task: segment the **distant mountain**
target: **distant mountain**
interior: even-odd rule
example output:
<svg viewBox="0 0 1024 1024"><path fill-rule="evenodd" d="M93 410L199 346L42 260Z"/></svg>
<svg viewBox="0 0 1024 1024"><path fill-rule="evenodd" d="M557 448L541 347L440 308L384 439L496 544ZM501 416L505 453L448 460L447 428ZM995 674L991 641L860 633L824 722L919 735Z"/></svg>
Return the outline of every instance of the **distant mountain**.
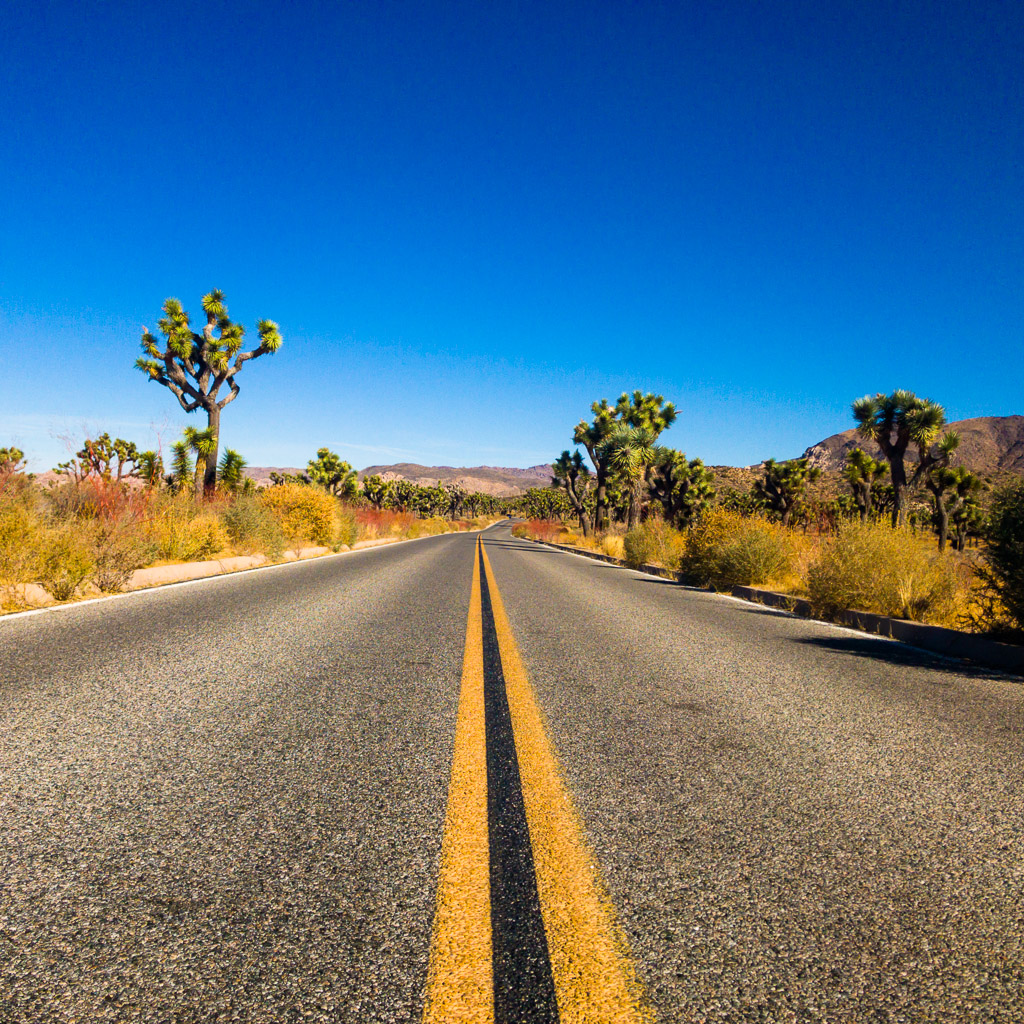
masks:
<svg viewBox="0 0 1024 1024"><path fill-rule="evenodd" d="M960 433L961 443L954 459L955 464L964 465L983 475L993 477L1009 474L1024 475L1024 415L1013 415L1000 417L978 417L949 423L948 428ZM858 436L854 428L831 436L806 449L804 457L827 472L837 472L842 469L849 451L856 447L861 447L875 457L879 457L876 445ZM916 461L916 453L908 449L907 461Z"/></svg>
<svg viewBox="0 0 1024 1024"><path fill-rule="evenodd" d="M516 496L533 487L547 487L551 481L551 465L539 465L527 468L482 466L474 467L430 466L406 463L369 466L357 473L360 479L377 474L386 480L404 480L421 485L434 485L438 483L458 483L467 490L502 497ZM304 467L247 467L245 473L259 486L270 486L270 473L297 474L304 472Z"/></svg>
<svg viewBox="0 0 1024 1024"><path fill-rule="evenodd" d="M502 497L518 495L533 487L547 487L551 481L551 465L543 464L526 468L481 466L473 467L426 466L417 464L403 463L399 464L370 466L360 471L359 478L377 474L386 480L403 479L416 484L456 483L468 490Z"/></svg>

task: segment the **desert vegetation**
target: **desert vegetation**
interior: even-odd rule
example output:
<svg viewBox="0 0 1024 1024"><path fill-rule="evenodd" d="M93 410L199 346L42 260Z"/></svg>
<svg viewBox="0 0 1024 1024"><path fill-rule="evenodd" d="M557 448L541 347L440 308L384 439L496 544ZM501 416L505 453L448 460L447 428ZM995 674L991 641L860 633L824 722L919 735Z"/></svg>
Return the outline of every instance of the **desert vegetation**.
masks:
<svg viewBox="0 0 1024 1024"><path fill-rule="evenodd" d="M850 408L863 446L851 450L841 473L827 477L806 458L763 462L745 489L721 485L703 461L661 444L660 437L676 418L676 408L657 394L623 393L615 404L601 399L572 431L577 450L566 450L552 463L552 488L564 499L563 510L545 509L516 528L520 535L577 546L622 558L631 566L657 565L677 573L684 582L703 587L761 586L806 597L818 615L829 617L849 608L991 633L1013 639L1024 639L1024 485L1018 480L991 483L957 460L960 438L947 427L943 406L904 390L857 399Z"/></svg>
<svg viewBox="0 0 1024 1024"><path fill-rule="evenodd" d="M323 448L310 465L319 471L259 488L241 474L244 460L229 448L221 456L212 492L206 485L205 474L196 473L186 440L175 453L175 464L167 475L153 475L146 460L128 461L135 447L119 438L109 443L87 439L82 452L121 451L127 458L109 463L77 457L62 466L56 480L43 484L24 472L24 454L16 448L0 448L0 602L7 611L24 605L33 586L42 588L53 600L63 601L95 591L110 593L126 589L137 569L179 562L247 556L273 561L315 551L338 551L365 542L418 537L485 526L497 516L496 500L467 494L452 487L400 489L400 503L374 493L377 482L368 482L377 504L366 496L348 465ZM206 467L201 451L196 464Z"/></svg>
<svg viewBox="0 0 1024 1024"><path fill-rule="evenodd" d="M325 446L318 449L303 473L277 475L269 487L259 487L245 474L246 460L237 450L221 445L221 412L242 393L238 377L246 363L277 351L284 342L278 325L269 319L256 322L259 344L244 348L245 327L230 320L223 292L214 289L201 299L205 323L197 331L179 299L166 299L156 334L143 328L143 355L135 364L152 380L167 388L186 412L205 415L205 427L189 426L170 447L170 464L165 466L161 450L142 450L132 441L102 433L84 443L43 482L25 471L25 453L13 446L0 448L0 607L7 610L24 605L33 596L65 601L92 591L117 592L129 586L138 569L172 563L241 556L272 561L310 551L336 551L365 542L417 537L482 526L506 511L499 500L452 484L427 487L373 477L360 483L354 468Z"/></svg>

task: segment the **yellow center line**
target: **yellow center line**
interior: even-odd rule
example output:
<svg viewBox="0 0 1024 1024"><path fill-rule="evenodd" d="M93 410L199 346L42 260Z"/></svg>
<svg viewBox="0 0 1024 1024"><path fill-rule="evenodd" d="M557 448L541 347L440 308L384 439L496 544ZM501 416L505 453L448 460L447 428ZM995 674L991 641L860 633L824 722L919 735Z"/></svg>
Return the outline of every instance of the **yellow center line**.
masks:
<svg viewBox="0 0 1024 1024"><path fill-rule="evenodd" d="M481 545L514 734L542 912L551 961L561 1024L650 1024L654 1014L646 1007L642 989L630 956L626 937L616 920L614 909L561 773L515 641L487 555Z"/></svg>
<svg viewBox="0 0 1024 1024"><path fill-rule="evenodd" d="M475 551L460 697L432 938L424 1024L493 1024L494 1012L490 898L482 614L479 559Z"/></svg>

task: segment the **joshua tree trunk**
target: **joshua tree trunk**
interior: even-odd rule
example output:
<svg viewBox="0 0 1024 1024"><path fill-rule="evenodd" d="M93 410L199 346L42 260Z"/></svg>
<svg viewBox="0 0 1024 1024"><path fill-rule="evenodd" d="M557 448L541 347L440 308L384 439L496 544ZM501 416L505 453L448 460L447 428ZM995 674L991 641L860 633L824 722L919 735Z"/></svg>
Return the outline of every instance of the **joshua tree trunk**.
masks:
<svg viewBox="0 0 1024 1024"><path fill-rule="evenodd" d="M591 533L591 529L588 515L585 509L581 506L576 509L581 529L585 538L589 537Z"/></svg>
<svg viewBox="0 0 1024 1024"><path fill-rule="evenodd" d="M948 534L948 512L941 496L936 496L936 515L938 526L938 548L940 552L945 550L947 544Z"/></svg>
<svg viewBox="0 0 1024 1024"><path fill-rule="evenodd" d="M595 530L600 531L607 528L607 486L606 475L599 463L596 472L597 479L596 486Z"/></svg>
<svg viewBox="0 0 1024 1024"><path fill-rule="evenodd" d="M205 470L203 480L203 495L205 500L209 500L214 496L216 488L219 442L219 427L221 410L216 402L206 408L208 419L208 429L212 432L213 440L205 461Z"/></svg>
<svg viewBox="0 0 1024 1024"><path fill-rule="evenodd" d="M892 524L894 528L905 522L905 505L907 485L906 473L902 456L896 457L890 456L889 460L894 499L892 514Z"/></svg>

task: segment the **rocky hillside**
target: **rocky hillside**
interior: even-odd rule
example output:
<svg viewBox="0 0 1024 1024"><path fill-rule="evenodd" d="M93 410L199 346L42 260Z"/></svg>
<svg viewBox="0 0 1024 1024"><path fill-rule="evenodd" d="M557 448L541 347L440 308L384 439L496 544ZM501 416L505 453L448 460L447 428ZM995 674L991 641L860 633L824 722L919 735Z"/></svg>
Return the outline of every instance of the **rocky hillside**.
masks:
<svg viewBox="0 0 1024 1024"><path fill-rule="evenodd" d="M960 433L961 443L955 461L983 475L993 477L1009 474L1024 475L1024 415L1014 415L1001 417L979 417L953 422L948 427ZM878 458L876 446L859 437L853 428L827 438L807 449L803 455L827 472L837 472L842 469L849 451L859 446ZM914 453L908 450L908 461L913 461Z"/></svg>

